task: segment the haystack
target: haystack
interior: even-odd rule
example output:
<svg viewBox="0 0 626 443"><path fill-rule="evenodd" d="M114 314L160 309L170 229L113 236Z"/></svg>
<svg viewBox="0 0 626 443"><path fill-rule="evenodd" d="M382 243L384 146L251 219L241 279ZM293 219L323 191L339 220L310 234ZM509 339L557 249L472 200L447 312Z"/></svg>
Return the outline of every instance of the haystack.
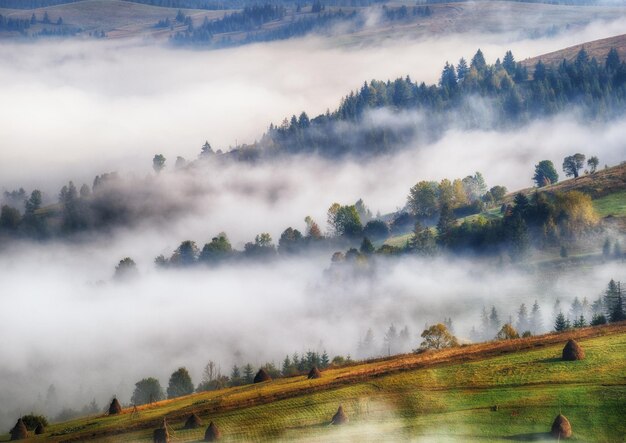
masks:
<svg viewBox="0 0 626 443"><path fill-rule="evenodd" d="M559 439L566 439L572 437L572 430L571 425L567 418L561 414L559 414L554 421L551 428L551 434L554 438Z"/></svg>
<svg viewBox="0 0 626 443"><path fill-rule="evenodd" d="M13 429L10 430L11 441L18 440L26 439L28 436L28 432L26 427L22 419L23 418L19 418L16 424Z"/></svg>
<svg viewBox="0 0 626 443"><path fill-rule="evenodd" d="M169 443L170 439L169 434L167 428L167 424L165 419L163 419L163 422L160 428L154 430L153 437L153 442L156 443Z"/></svg>
<svg viewBox="0 0 626 443"><path fill-rule="evenodd" d="M108 411L109 415L114 415L118 414L122 412L122 408L119 402L116 398L113 398Z"/></svg>
<svg viewBox="0 0 626 443"><path fill-rule="evenodd" d="M202 426L202 422L198 416L194 413L188 417L188 418L185 423L184 429L195 429L201 426Z"/></svg>
<svg viewBox="0 0 626 443"><path fill-rule="evenodd" d="M271 376L269 375L265 369L261 368L257 373L254 379L254 383L259 383L272 380Z"/></svg>
<svg viewBox="0 0 626 443"><path fill-rule="evenodd" d="M585 357L585 353L582 347L576 342L570 338L567 343L563 349L562 354L562 360L566 361L570 361L583 360Z"/></svg>
<svg viewBox="0 0 626 443"><path fill-rule="evenodd" d="M321 378L321 373L317 367L315 366L313 367L312 367L308 374L308 379L316 379Z"/></svg>
<svg viewBox="0 0 626 443"><path fill-rule="evenodd" d="M42 423L38 423L34 431L35 433L35 435L40 435L44 433L45 431L45 429Z"/></svg>
<svg viewBox="0 0 626 443"><path fill-rule="evenodd" d="M335 415L332 417L331 424L336 425L340 425L348 422L348 418L344 411L342 406L340 405Z"/></svg>
<svg viewBox="0 0 626 443"><path fill-rule="evenodd" d="M216 425L212 422L211 421L206 431L204 441L207 442L212 442L217 441L221 438L221 434L219 430Z"/></svg>

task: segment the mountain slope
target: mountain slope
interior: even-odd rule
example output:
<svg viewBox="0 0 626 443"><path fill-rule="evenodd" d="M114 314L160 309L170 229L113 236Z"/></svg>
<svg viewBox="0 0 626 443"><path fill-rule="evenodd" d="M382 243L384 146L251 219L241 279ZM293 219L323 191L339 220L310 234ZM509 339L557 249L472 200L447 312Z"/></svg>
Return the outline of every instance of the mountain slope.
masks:
<svg viewBox="0 0 626 443"><path fill-rule="evenodd" d="M204 427L196 430L183 430L184 419L192 412L199 414L205 425L214 420L228 441L259 441L276 439L312 441L367 441L419 439L456 440L477 439L495 441L545 433L560 409L571 419L577 438L587 441L609 441L626 432L626 424L619 419L626 411L626 323L523 339L466 346L449 350L399 356L324 371L321 379L308 380L303 376L198 394L143 407L136 413L126 408L122 415L91 417L51 426L45 438L51 441L150 441L153 429L166 417L173 437L178 441L198 441L204 433ZM565 363L558 358L563 345L569 337L576 337L588 353L585 361ZM351 421L349 425L339 428L327 426L339 403L343 405ZM498 411L490 411L492 405L498 405Z"/></svg>
<svg viewBox="0 0 626 443"><path fill-rule="evenodd" d="M547 65L555 65L560 63L564 59L571 61L575 59L579 51L583 48L587 51L590 57L595 57L601 63L603 63L610 49L615 48L622 60L626 60L626 34L588 42L531 58L527 59L522 62L526 67L534 67L537 62L540 61Z"/></svg>

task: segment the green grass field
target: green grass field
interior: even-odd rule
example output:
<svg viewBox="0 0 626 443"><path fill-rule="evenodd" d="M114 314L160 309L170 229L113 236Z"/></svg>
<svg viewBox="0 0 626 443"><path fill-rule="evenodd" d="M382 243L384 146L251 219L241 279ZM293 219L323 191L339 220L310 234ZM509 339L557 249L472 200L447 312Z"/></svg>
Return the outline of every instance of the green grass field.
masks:
<svg viewBox="0 0 626 443"><path fill-rule="evenodd" d="M91 417L51 426L48 434L39 438L54 441L82 441L94 439L98 441L150 441L154 422L167 415L173 441L200 441L206 427L194 430L182 430L184 419L191 411L198 412L205 425L213 420L224 434L224 441L443 441L519 441L544 437L559 410L571 420L575 441L624 442L626 428L626 324L609 329L590 328L582 331L580 342L587 354L585 361L563 362L558 358L566 337L553 335L522 341L479 345L420 356L408 355L325 371L321 379L313 380L297 377L194 395L143 408L135 416L127 410L120 416ZM337 427L327 425L339 404L343 405L350 420L347 425ZM296 394L281 399L280 395L290 391ZM493 405L498 405L498 411L490 411ZM443 361L437 356L448 356ZM601 336L583 338L592 334Z"/></svg>
<svg viewBox="0 0 626 443"><path fill-rule="evenodd" d="M593 203L597 212L602 218L610 215L617 217L626 217L626 191L620 191L595 200Z"/></svg>

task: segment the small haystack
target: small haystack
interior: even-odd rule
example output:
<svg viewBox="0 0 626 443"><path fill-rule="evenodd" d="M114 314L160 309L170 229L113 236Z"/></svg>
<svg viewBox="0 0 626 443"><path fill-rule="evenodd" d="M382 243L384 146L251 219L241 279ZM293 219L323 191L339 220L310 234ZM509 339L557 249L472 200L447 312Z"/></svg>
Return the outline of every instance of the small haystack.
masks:
<svg viewBox="0 0 626 443"><path fill-rule="evenodd" d="M339 425L344 424L348 422L348 418L344 411L342 406L340 405L335 415L332 417L331 424L335 425Z"/></svg>
<svg viewBox="0 0 626 443"><path fill-rule="evenodd" d="M198 416L194 413L192 413L185 422L184 429L195 429L201 426L202 426L202 422Z"/></svg>
<svg viewBox="0 0 626 443"><path fill-rule="evenodd" d="M563 349L562 354L562 360L566 361L570 361L583 360L585 357L585 353L582 347L576 342L570 338L567 343Z"/></svg>
<svg viewBox="0 0 626 443"><path fill-rule="evenodd" d="M28 436L28 432L26 427L22 419L23 418L19 418L16 424L13 429L10 430L11 441L18 440L26 439Z"/></svg>
<svg viewBox="0 0 626 443"><path fill-rule="evenodd" d="M308 374L307 378L310 379L316 379L321 378L321 373L317 367L315 366L313 367L312 367Z"/></svg>
<svg viewBox="0 0 626 443"><path fill-rule="evenodd" d="M163 419L163 422L160 428L154 430L153 437L153 442L156 443L169 443L170 441L169 432L168 434L166 419Z"/></svg>
<svg viewBox="0 0 626 443"><path fill-rule="evenodd" d="M257 373L254 379L254 383L259 383L272 380L271 376L269 375L265 369L261 368Z"/></svg>
<svg viewBox="0 0 626 443"><path fill-rule="evenodd" d="M217 441L221 438L221 434L219 430L216 425L212 422L211 421L205 433L205 436L204 441L207 442L212 442Z"/></svg>
<svg viewBox="0 0 626 443"><path fill-rule="evenodd" d="M44 433L45 431L45 429L42 423L38 423L34 431L35 433L35 435L40 435Z"/></svg>
<svg viewBox="0 0 626 443"><path fill-rule="evenodd" d="M571 425L567 418L561 414L559 414L554 421L551 428L551 434L554 438L559 439L566 439L572 437L572 430Z"/></svg>
<svg viewBox="0 0 626 443"><path fill-rule="evenodd" d="M122 412L122 408L118 400L114 397L111 403L108 411L109 415L114 415L119 414Z"/></svg>

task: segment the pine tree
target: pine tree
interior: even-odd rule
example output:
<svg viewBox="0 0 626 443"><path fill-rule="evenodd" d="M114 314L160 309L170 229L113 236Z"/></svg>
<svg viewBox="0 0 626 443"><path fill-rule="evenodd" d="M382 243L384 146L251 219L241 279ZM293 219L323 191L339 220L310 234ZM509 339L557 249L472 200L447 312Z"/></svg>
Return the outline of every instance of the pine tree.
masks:
<svg viewBox="0 0 626 443"><path fill-rule="evenodd" d="M460 82L465 78L469 71L466 60L463 58L461 58L457 66L456 70L458 81Z"/></svg>
<svg viewBox="0 0 626 443"><path fill-rule="evenodd" d="M502 62L502 65L509 75L513 75L515 73L516 67L516 63L513 55L511 51L509 51L511 50L507 51Z"/></svg>
<svg viewBox="0 0 626 443"><path fill-rule="evenodd" d="M542 328L543 328L540 309L540 308L536 299L532 307L531 317L531 330L533 334L537 334L537 333L541 332Z"/></svg>
<svg viewBox="0 0 626 443"><path fill-rule="evenodd" d="M586 326L587 324L584 315L581 314L574 322L573 325L574 328L582 328Z"/></svg>
<svg viewBox="0 0 626 443"><path fill-rule="evenodd" d="M564 315L561 311L557 316L555 322L554 329L556 332L560 332L564 331L568 329L567 321Z"/></svg>
<svg viewBox="0 0 626 443"><path fill-rule="evenodd" d="M200 156L202 157L206 157L210 156L215 153L214 152L211 146L208 141L205 141L205 144L202 145Z"/></svg>
<svg viewBox="0 0 626 443"><path fill-rule="evenodd" d="M620 321L626 319L624 315L623 298L621 288L621 283L612 279L609 283L604 298L604 306L608 317L611 322Z"/></svg>
<svg viewBox="0 0 626 443"><path fill-rule="evenodd" d="M604 314L594 314L592 318L591 325L592 326L596 326L603 325L607 323L606 316L605 318Z"/></svg>
<svg viewBox="0 0 626 443"><path fill-rule="evenodd" d="M481 50L479 49L474 56L471 61L470 67L475 69L480 72L486 68L486 61L483 54Z"/></svg>
<svg viewBox="0 0 626 443"><path fill-rule="evenodd" d="M451 242L452 238L452 230L456 224L456 220L453 212L451 208L448 204L444 204L440 211L440 216L439 220L437 224L437 230L438 234L437 239L439 243L443 245L447 245Z"/></svg>
<svg viewBox="0 0 626 443"><path fill-rule="evenodd" d="M518 316L516 326L517 330L523 333L524 331L529 330L529 322L527 309L524 303L522 303L519 308L518 312Z"/></svg>
<svg viewBox="0 0 626 443"><path fill-rule="evenodd" d="M615 48L611 48L608 54L606 59L605 66L606 70L610 72L614 72L618 70L621 64L620 58L618 53L616 49Z"/></svg>
<svg viewBox="0 0 626 443"><path fill-rule="evenodd" d="M230 382L232 387L233 386L238 386L242 384L243 380L242 380L240 368L236 365L234 365L231 371Z"/></svg>
<svg viewBox="0 0 626 443"><path fill-rule="evenodd" d="M446 90L450 93L457 89L457 75L454 66L446 62L445 66L442 73L440 81L440 87Z"/></svg>
<svg viewBox="0 0 626 443"><path fill-rule="evenodd" d="M322 354L320 364L321 362L321 367L324 368L328 367L330 363L329 357L325 349Z"/></svg>
<svg viewBox="0 0 626 443"><path fill-rule="evenodd" d="M498 314L496 309L495 306L492 306L489 318L490 337L493 338L497 332L500 328L500 322Z"/></svg>
<svg viewBox="0 0 626 443"><path fill-rule="evenodd" d="M250 384L253 382L254 378L254 369L249 363L244 366L243 371L243 380L244 380L246 384Z"/></svg>
<svg viewBox="0 0 626 443"><path fill-rule="evenodd" d="M287 376L291 375L292 366L291 361L288 355L287 355L284 360L282 365L281 374L286 377Z"/></svg>
<svg viewBox="0 0 626 443"><path fill-rule="evenodd" d="M626 320L626 315L624 311L623 300L622 294L620 290L617 296L616 302L613 309L611 313L610 320L612 322L617 322L621 321Z"/></svg>
<svg viewBox="0 0 626 443"><path fill-rule="evenodd" d="M570 310L570 318L577 319L583 314L583 310L582 305L578 298L579 297L575 297L572 303Z"/></svg>

